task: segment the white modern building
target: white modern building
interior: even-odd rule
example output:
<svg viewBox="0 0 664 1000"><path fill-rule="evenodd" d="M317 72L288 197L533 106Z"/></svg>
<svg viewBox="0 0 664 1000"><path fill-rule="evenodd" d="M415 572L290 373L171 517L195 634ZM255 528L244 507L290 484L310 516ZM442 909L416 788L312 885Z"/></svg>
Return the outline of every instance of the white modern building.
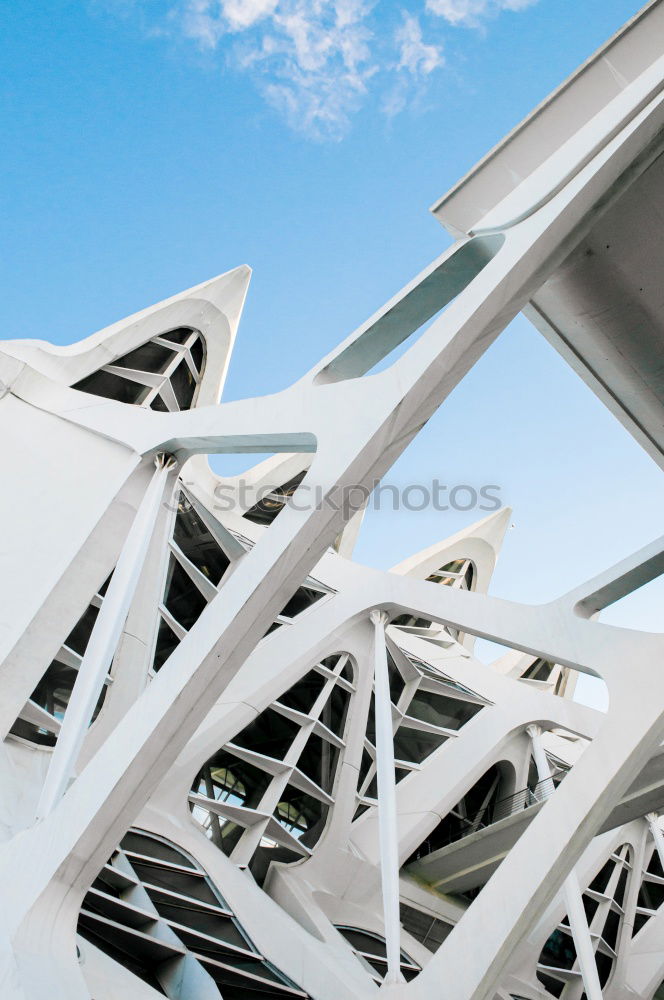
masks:
<svg viewBox="0 0 664 1000"><path fill-rule="evenodd" d="M513 317L522 310L653 458L664 462L664 0L654 0L432 208L456 242L309 372L277 395L226 403L219 401L249 282L250 269L241 266L65 348L34 340L0 343L0 426L5 449L0 552L0 997L4 1000L365 1000L382 991L394 1000L652 1000L664 993L664 636L604 625L599 612L664 572L664 538L616 565L544 607L512 603L487 594L511 512L501 509L384 573L351 561L361 516L352 500L375 484ZM222 479L210 469L208 454L273 454L241 477ZM603 678L609 693L607 713L572 699L579 672ZM472 655L477 635L512 650L488 667Z"/></svg>

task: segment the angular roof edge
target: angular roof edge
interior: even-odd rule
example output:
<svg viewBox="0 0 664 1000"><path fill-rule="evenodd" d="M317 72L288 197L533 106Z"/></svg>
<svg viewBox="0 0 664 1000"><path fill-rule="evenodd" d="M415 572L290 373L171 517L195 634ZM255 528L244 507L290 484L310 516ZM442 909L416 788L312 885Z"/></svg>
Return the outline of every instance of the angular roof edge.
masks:
<svg viewBox="0 0 664 1000"><path fill-rule="evenodd" d="M592 55L431 207L431 211L448 231L457 237L468 233L482 217L526 178L564 142L606 106L608 102L633 81L641 72L661 55L661 40L664 35L664 0L652 0Z"/></svg>

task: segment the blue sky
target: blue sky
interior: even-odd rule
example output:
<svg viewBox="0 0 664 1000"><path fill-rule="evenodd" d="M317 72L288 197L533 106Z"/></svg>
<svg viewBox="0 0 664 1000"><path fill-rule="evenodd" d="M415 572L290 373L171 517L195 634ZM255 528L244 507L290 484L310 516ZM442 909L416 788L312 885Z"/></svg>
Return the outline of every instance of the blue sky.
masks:
<svg viewBox="0 0 664 1000"><path fill-rule="evenodd" d="M1 198L5 250L2 274L5 337L39 337L65 344L140 308L243 262L251 264L254 277L229 377L227 399L280 389L301 374L450 242L427 208L433 201L639 8L622 0L419 0L407 3L354 0L38 0L9 0L3 7L2 47L3 179ZM523 318L518 318L458 389L392 471L395 483L437 477L446 483L500 484L502 499L514 507L514 527L509 533L492 589L503 596L532 601L547 600L659 534L664 490L659 471ZM370 513L356 554L365 561L385 567L470 522L475 513ZM654 585L610 612L617 623L658 628L664 588Z"/></svg>

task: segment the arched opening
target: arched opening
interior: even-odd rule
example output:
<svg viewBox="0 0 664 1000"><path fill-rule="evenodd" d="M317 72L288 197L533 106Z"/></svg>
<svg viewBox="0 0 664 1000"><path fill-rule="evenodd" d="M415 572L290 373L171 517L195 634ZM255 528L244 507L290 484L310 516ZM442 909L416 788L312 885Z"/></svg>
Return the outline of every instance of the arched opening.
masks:
<svg viewBox="0 0 664 1000"><path fill-rule="evenodd" d="M335 925L340 934L344 937L361 963L377 984L381 985L387 973L387 955L385 938L381 935L355 927L343 925ZM421 971L421 967L402 949L400 953L400 971L407 982L411 980Z"/></svg>
<svg viewBox="0 0 664 1000"><path fill-rule="evenodd" d="M205 870L190 856L172 842L134 828L127 833L86 894L78 920L78 932L83 939L99 949L161 994L173 997L173 984L196 965L196 981L207 985L203 995L209 996L215 987L223 998L239 997L255 1000L265 997L282 998L307 995L297 990L296 985L260 954L238 919Z"/></svg>
<svg viewBox="0 0 664 1000"><path fill-rule="evenodd" d="M205 350L203 338L197 330L181 327L156 336L128 353L103 366L77 382L71 387L81 391L128 404L146 407L159 411L174 412L190 409L194 404L204 368Z"/></svg>
<svg viewBox="0 0 664 1000"><path fill-rule="evenodd" d="M628 844L623 844L614 851L581 895L588 922L600 984L604 989L613 970L623 928L625 899L632 870L632 852ZM550 993L561 1000L570 1000L578 996L582 978L568 917L566 914L560 923L547 940L538 960L537 977Z"/></svg>
<svg viewBox="0 0 664 1000"><path fill-rule="evenodd" d="M322 834L334 802L336 776L344 747L345 727L353 691L349 654L342 653L327 657L287 690L230 741L209 758L195 777L189 797L191 812L213 843L238 864L247 865L261 884L272 861L293 862L309 856Z"/></svg>
<svg viewBox="0 0 664 1000"><path fill-rule="evenodd" d="M110 575L93 596L88 607L65 639L53 660L48 667L10 730L11 734L35 744L51 747L55 746L80 667L111 578ZM92 716L91 723L95 721L103 706L111 676L109 671L106 677Z"/></svg>
<svg viewBox="0 0 664 1000"><path fill-rule="evenodd" d="M513 765L507 761L501 761L492 765L474 784L439 823L409 859L407 863L419 860L450 844L473 834L495 822L495 814L500 812L500 805L505 799L513 797L516 775Z"/></svg>

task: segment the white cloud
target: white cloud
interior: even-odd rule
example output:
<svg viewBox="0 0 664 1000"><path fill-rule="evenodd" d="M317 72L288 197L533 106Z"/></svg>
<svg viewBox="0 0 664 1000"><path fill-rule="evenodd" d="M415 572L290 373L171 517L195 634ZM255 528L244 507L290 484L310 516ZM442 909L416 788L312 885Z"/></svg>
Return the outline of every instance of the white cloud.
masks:
<svg viewBox="0 0 664 1000"><path fill-rule="evenodd" d="M373 93L385 115L392 116L413 105L420 105L432 74L445 64L440 37L442 19L451 25L475 25L503 10L521 10L537 0L418 0L422 18L413 13L413 0L394 28L394 9L384 0L169 0L169 12L149 30L153 34L178 35L223 58L227 70L247 73L269 105L276 109L292 128L316 139L340 139L348 129L353 115ZM154 19L155 0L106 0L112 5L132 4ZM433 35L424 41L423 23Z"/></svg>
<svg viewBox="0 0 664 1000"><path fill-rule="evenodd" d="M395 37L399 52L399 58L398 69L405 69L413 76L427 76L437 68L443 65L444 61L441 48L433 44L424 44L421 27L419 21L414 15L404 14L404 19L402 24L397 30Z"/></svg>
<svg viewBox="0 0 664 1000"><path fill-rule="evenodd" d="M197 41L205 48L215 48L225 34L243 31L254 26L258 22L274 13L279 0L187 0L173 10L173 16L180 20L186 36Z"/></svg>
<svg viewBox="0 0 664 1000"><path fill-rule="evenodd" d="M506 10L516 12L533 5L538 0L426 0L426 10L435 15L442 17L453 25L477 26L484 20Z"/></svg>
<svg viewBox="0 0 664 1000"><path fill-rule="evenodd" d="M417 16L402 11L402 24L395 30L394 41L398 60L393 66L394 78L382 98L381 107L387 117L391 118L405 110L408 105L419 102L426 87L427 79L434 70L441 68L445 63L441 46L424 42L421 25Z"/></svg>
<svg viewBox="0 0 664 1000"><path fill-rule="evenodd" d="M277 6L278 0L221 0L223 15L231 28L239 31L251 27L259 21L273 14Z"/></svg>
<svg viewBox="0 0 664 1000"><path fill-rule="evenodd" d="M367 82L378 70L372 59L371 44L375 38L368 22L372 6L367 0L186 0L182 13L182 25L187 36L197 40L204 48L217 48L226 35L240 36L234 51L234 64L252 73L258 86L268 101L282 113L292 127L317 138L339 138L348 127L350 116L360 105L367 91Z"/></svg>

